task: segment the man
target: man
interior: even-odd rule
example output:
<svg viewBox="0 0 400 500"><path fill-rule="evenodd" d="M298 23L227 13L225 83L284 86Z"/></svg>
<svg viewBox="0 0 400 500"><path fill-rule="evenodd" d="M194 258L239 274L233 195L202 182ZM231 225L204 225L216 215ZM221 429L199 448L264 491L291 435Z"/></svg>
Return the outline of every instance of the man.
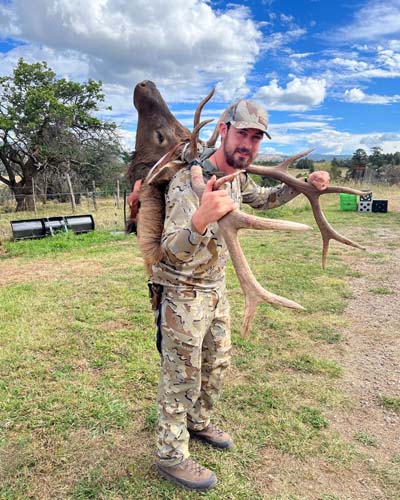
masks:
<svg viewBox="0 0 400 500"><path fill-rule="evenodd" d="M191 459L188 447L190 437L198 439L224 451L233 445L231 436L210 422L214 404L219 396L223 376L229 365L231 348L229 308L225 283L225 271L228 255L226 245L219 231L217 221L243 202L260 209L273 208L289 201L299 193L287 186L261 188L247 174L242 173L227 185L227 189L212 191L216 178L245 168L256 159L264 134L270 137L267 131L268 119L265 111L256 101L238 100L226 110L223 121L219 126L221 146L201 158L206 185L201 201L191 188L189 167L179 171L170 182L166 195L166 212L162 242L166 257L152 268L152 288L161 292L159 301L153 301L158 327L158 345L161 355L161 372L158 396L158 436L157 469L164 478L190 489L203 490L213 487L217 481L215 474ZM330 182L325 172L315 172L307 180L324 190Z"/></svg>

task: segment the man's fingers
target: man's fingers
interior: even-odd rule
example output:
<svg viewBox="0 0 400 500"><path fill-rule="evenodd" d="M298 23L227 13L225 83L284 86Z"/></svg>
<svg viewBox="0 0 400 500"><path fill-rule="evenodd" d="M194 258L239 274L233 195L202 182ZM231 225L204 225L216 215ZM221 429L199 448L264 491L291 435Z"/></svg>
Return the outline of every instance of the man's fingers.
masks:
<svg viewBox="0 0 400 500"><path fill-rule="evenodd" d="M217 176L213 175L210 180L206 183L205 192L212 192L213 190L216 179L216 177Z"/></svg>

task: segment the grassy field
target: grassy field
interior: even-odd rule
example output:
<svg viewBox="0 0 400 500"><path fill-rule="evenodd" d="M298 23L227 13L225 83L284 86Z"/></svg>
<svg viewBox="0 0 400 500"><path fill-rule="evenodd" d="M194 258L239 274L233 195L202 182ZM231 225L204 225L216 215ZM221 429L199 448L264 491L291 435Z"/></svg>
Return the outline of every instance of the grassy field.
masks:
<svg viewBox="0 0 400 500"><path fill-rule="evenodd" d="M108 499L175 500L196 498L244 500L253 499L298 500L302 499L345 500L352 497L336 497L329 490L316 492L312 497L288 495L284 490L271 494L266 492L265 479L269 470L260 470L261 457L268 449L299 461L320 460L329 465L339 481L346 467L365 461L355 443L376 446L373 436L358 434L351 443L332 429L327 414L337 409L345 412L349 403L347 395L338 388L344 369L331 358L318 354L330 346L341 346L344 323L342 313L350 297L346 280L355 275L343 257L349 253L364 258L361 251L332 243L326 271L320 265L321 243L318 231L303 233L254 232L241 237L242 245L257 279L270 290L297 301L306 307L306 312L277 309L264 305L259 307L249 337L240 337L243 299L233 268L228 269L229 295L232 309L233 361L224 392L216 413L216 422L233 433L236 448L230 453L221 453L196 442L190 445L194 458L215 471L220 480L217 488L201 495L176 488L158 477L154 467L155 402L160 361L154 343L154 324L148 300L146 277L135 236L100 230L81 236L66 234L35 241L11 242L5 237L11 214L0 221L4 241L0 249L0 500L53 499ZM389 214L362 214L339 211L337 195L324 198L326 216L340 232L352 238L355 227L361 228L366 239L370 228L398 226L400 221L400 192L394 188L380 188L374 197L389 198ZM272 216L315 225L310 209L304 200L295 200L290 205L267 213ZM400 471L400 452L379 480L387 499L399 498L395 478ZM99 208L96 218L114 217L113 206ZM399 400L387 394L387 403L399 412Z"/></svg>
<svg viewBox="0 0 400 500"><path fill-rule="evenodd" d="M117 207L116 200L112 197L98 197L95 210L92 199L83 198L81 204L76 206L76 211L73 212L70 203L48 202L45 204L37 202L37 212L14 212L15 203L10 201L7 205L0 206L0 242L12 239L12 233L10 221L58 216L65 216L85 214L92 214L95 222L96 229L101 230L124 230L124 210L122 197ZM127 208L127 216L129 216L129 208Z"/></svg>

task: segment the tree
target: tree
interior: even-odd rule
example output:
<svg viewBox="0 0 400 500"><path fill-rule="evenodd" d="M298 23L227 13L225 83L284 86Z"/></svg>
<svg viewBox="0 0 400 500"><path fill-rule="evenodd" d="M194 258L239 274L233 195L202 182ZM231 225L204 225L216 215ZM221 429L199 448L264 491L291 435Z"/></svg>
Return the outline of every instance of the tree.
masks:
<svg viewBox="0 0 400 500"><path fill-rule="evenodd" d="M307 169L310 173L314 172L315 168L314 167L314 161L308 158L303 158L299 160L298 160L296 164L296 168L299 169Z"/></svg>
<svg viewBox="0 0 400 500"><path fill-rule="evenodd" d="M332 180L336 180L341 178L341 174L342 162L336 159L338 158L334 157L333 158L331 162L330 173L330 177Z"/></svg>
<svg viewBox="0 0 400 500"><path fill-rule="evenodd" d="M48 67L46 62L29 64L20 59L12 75L0 78L0 181L7 185L14 194L17 202L17 210L33 209L33 183L40 173L46 171L62 170L72 165L82 167L99 167L99 155L93 153L109 149L115 152L118 148L118 140L115 132L116 124L103 121L93 115L104 100L101 83L91 80L83 84L62 79L56 79L55 73Z"/></svg>
<svg viewBox="0 0 400 500"><path fill-rule="evenodd" d="M378 169L384 165L386 161L385 154L384 156L383 151L381 147L374 146L376 147L372 147L372 153L368 158L369 163L370 163L373 168Z"/></svg>
<svg viewBox="0 0 400 500"><path fill-rule="evenodd" d="M364 149L359 148L353 153L352 158L352 164L355 165L362 164L366 164L367 162L367 154Z"/></svg>
<svg viewBox="0 0 400 500"><path fill-rule="evenodd" d="M368 159L367 154L364 149L360 148L353 153L351 161L351 165L347 174L347 176L353 179L360 180L364 177L365 173L366 166Z"/></svg>

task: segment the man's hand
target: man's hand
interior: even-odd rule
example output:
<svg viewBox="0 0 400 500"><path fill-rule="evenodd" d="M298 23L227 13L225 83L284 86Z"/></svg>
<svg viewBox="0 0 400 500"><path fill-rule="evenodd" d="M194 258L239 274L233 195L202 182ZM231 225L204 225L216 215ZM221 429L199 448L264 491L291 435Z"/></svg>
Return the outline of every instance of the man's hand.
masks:
<svg viewBox="0 0 400 500"><path fill-rule="evenodd" d="M316 171L312 173L311 173L308 178L308 182L310 183L319 190L322 191L328 188L330 180L329 172L325 171Z"/></svg>
<svg viewBox="0 0 400 500"><path fill-rule="evenodd" d="M204 234L209 223L215 222L222 218L225 215L237 207L225 189L213 191L213 188L217 178L214 175L207 183L199 207L193 215L192 218L192 224L193 226L199 234Z"/></svg>
<svg viewBox="0 0 400 500"><path fill-rule="evenodd" d="M139 192L142 182L141 178L135 182L133 190L129 195L127 198L127 202L128 204L131 208L131 218L135 220L136 220L136 218L139 206Z"/></svg>

